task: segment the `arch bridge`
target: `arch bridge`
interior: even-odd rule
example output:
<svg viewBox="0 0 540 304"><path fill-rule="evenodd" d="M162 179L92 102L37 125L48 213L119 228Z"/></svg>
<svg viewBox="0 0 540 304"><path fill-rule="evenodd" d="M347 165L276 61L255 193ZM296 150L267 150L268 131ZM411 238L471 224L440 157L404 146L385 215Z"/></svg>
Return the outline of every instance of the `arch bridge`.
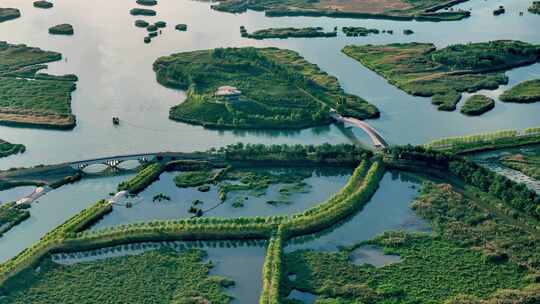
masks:
<svg viewBox="0 0 540 304"><path fill-rule="evenodd" d="M76 170L83 170L89 166L98 164L107 166L109 168L117 168L123 162L135 160L142 164L155 160L158 155L155 153L148 154L136 154L119 156L105 157L79 161L68 163L70 167Z"/></svg>

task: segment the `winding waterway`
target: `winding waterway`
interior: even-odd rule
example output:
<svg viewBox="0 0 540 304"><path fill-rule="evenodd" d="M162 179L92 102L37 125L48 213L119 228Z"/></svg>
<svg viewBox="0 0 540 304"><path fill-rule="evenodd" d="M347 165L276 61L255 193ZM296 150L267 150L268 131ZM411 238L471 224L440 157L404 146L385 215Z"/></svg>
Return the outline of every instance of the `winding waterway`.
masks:
<svg viewBox="0 0 540 304"><path fill-rule="evenodd" d="M437 111L427 98L410 96L389 84L382 78L341 53L339 49L348 44L386 43L411 41L434 42L437 46L495 39L517 39L533 43L540 43L540 17L526 12L530 0L492 1L472 0L459 6L472 10L472 17L459 22L406 22L386 20L337 19L322 17L289 17L269 18L260 12L249 12L237 15L210 10L210 3L185 0L171 1L160 1L156 9L159 16L143 18L151 21L164 20L169 24L161 36L148 45L143 44L144 30L133 26L135 18L128 11L136 5L131 0L107 1L57 0L53 9L43 10L33 8L31 0L2 0L2 6L21 8L22 18L0 24L0 38L11 43L21 43L61 52L67 60L51 64L48 73L76 73L80 79L73 97L73 111L77 118L77 127L71 131L59 131L4 127L0 127L0 138L27 145L27 153L0 160L0 168L59 162L105 156L143 152L200 150L236 142L287 143L313 144L327 142L333 143L348 142L347 136L336 126L312 128L299 131L218 131L171 121L167 118L169 107L184 100L185 93L161 87L155 80L152 64L156 58L176 52L231 46L273 46L295 50L307 59L338 78L346 91L361 96L379 107L383 117L369 122L391 143L422 143L435 138L512 128L523 128L540 125L540 103L527 105L507 104L497 101L495 109L479 117L467 117L456 111L451 113ZM340 34L337 38L270 40L257 41L240 37L239 26L244 24L249 31L269 27L294 26L322 26L327 29L344 26L357 26L394 30L394 35L383 34L366 37L345 37ZM523 80L540 77L540 64L508 71L511 86ZM75 35L71 37L54 36L47 33L48 27L65 21L74 25ZM507 14L496 17L491 12L499 5L506 5ZM188 32L179 32L174 29L176 23L188 23ZM360 140L369 143L369 138L362 131L352 130ZM121 126L112 127L111 116L120 116ZM487 94L497 97L506 86ZM412 29L415 33L409 36L402 34L403 29Z"/></svg>

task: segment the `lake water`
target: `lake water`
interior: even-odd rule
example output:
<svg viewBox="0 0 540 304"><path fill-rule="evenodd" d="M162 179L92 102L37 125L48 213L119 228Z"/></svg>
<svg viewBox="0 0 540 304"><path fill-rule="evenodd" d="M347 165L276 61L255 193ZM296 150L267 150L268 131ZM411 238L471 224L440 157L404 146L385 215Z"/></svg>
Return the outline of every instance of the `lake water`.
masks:
<svg viewBox="0 0 540 304"><path fill-rule="evenodd" d="M0 238L0 263L14 256L24 249L33 245L44 235L49 231L61 224L74 215L101 199L107 198L107 193L115 191L118 183L130 176L123 175L91 179L91 178L84 179L76 183L65 185L44 195L35 202L33 202L30 211L31 217L11 229Z"/></svg>
<svg viewBox="0 0 540 304"><path fill-rule="evenodd" d="M300 249L308 249L330 251L334 251L343 246L348 246L368 240L385 231L403 229L409 231L429 231L428 223L419 218L410 207L422 183L422 179L407 173L392 171L385 174L377 191L365 207L360 211L342 223L320 233L308 236L293 238L286 247L285 252L291 252Z"/></svg>
<svg viewBox="0 0 540 304"><path fill-rule="evenodd" d="M188 212L193 201L198 200L203 201L203 204L196 206L204 210L210 210L205 212L203 216L227 218L258 216L287 215L303 211L326 200L344 186L350 176L350 172L338 169L324 168L313 172L311 177L304 179L306 184L305 193L296 192L286 199L290 204L271 205L265 202L272 200L281 200L279 190L290 185L284 184L272 184L263 196L254 196L248 191L236 191L228 193L226 202L220 204L217 185L211 185L209 192L199 192L196 187L180 188L175 185L174 178L179 172L164 172L159 179L135 197L129 197L118 203L132 202L132 207L128 208L124 206L115 206L113 211L93 226L92 229L105 228L121 224L127 224L137 222L143 222L158 219L172 219L187 218L194 215ZM153 203L153 197L158 194L163 194L170 197L170 201L165 200ZM237 197L249 199L243 201L244 206L236 208L232 206ZM300 170L313 170L301 168Z"/></svg>
<svg viewBox="0 0 540 304"><path fill-rule="evenodd" d="M11 43L21 43L61 52L67 60L51 64L48 73L74 73L79 76L78 89L74 92L72 106L77 119L77 127L71 131L59 131L22 128L0 127L0 138L27 145L27 152L0 160L0 168L59 162L105 156L140 152L204 150L208 148L238 142L319 144L326 142L335 143L350 142L346 132L334 125L289 132L269 131L218 131L171 121L167 118L170 107L181 102L185 97L184 92L163 88L155 80L152 64L156 58L176 52L232 46L273 46L295 50L307 59L338 78L347 92L359 95L378 106L382 113L381 119L369 121L392 143L421 143L444 136L451 136L513 128L533 127L540 124L540 103L524 105L497 103L495 109L479 117L467 117L457 112L440 112L425 98L410 96L389 84L382 78L341 53L339 49L348 44L378 44L413 41L432 42L441 47L449 44L498 39L517 39L533 43L540 43L540 18L525 11L532 1L472 0L459 6L472 10L472 17L459 22L406 22L383 20L339 19L316 17L289 17L269 18L259 11L235 15L210 10L210 3L184 0L161 0L156 8L158 16L141 18L131 16L128 11L136 5L132 0L105 1L57 0L53 9L45 10L33 8L31 0L2 0L2 7L18 7L22 13L22 18L0 24L0 38ZM295 26L321 26L329 30L336 26L363 26L373 28L394 30L394 35L383 34L366 37L345 37L341 34L336 38L269 40L258 41L240 37L239 28L243 24L249 31L270 27ZM149 45L143 43L144 29L136 28L133 24L135 19L164 20L169 24L161 36ZM523 80L540 77L540 63L508 72L511 86ZM65 22L74 24L75 35L70 37L48 35L47 30L50 26ZM507 14L496 17L492 14L493 9L504 4L507 9ZM188 32L179 32L174 29L176 23L188 23ZM112 127L111 116L120 116L120 127ZM369 142L363 131L353 130L361 141ZM409 36L402 34L403 29L412 29L415 33ZM487 94L496 97L506 86ZM524 10L524 16L517 15Z"/></svg>

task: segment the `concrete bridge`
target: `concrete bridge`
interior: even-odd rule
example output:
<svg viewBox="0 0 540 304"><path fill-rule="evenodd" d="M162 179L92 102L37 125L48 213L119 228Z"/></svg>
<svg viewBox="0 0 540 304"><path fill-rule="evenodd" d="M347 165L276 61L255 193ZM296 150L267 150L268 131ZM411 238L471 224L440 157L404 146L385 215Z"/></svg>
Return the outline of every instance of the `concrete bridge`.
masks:
<svg viewBox="0 0 540 304"><path fill-rule="evenodd" d="M82 170L91 165L101 164L111 168L117 168L122 162L128 161L135 160L142 164L149 162L153 160L157 157L159 153L144 153L140 154L133 154L129 155L115 156L99 158L77 161L68 163L66 164L76 170Z"/></svg>
<svg viewBox="0 0 540 304"><path fill-rule="evenodd" d="M388 144L379 132L367 123L359 119L350 117L344 117L337 113L333 111L330 115L336 121L338 121L351 124L362 129L363 131L367 133L371 140L375 148L380 149L387 148Z"/></svg>

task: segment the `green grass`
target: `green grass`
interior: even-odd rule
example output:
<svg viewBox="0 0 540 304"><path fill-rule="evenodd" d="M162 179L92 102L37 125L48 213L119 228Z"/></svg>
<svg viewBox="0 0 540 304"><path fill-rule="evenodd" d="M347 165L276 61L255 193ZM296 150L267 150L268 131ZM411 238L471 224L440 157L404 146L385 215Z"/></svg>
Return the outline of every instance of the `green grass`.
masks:
<svg viewBox="0 0 540 304"><path fill-rule="evenodd" d="M21 15L19 10L14 8L0 8L0 23L6 21L14 19L19 18Z"/></svg>
<svg viewBox="0 0 540 304"><path fill-rule="evenodd" d="M232 299L224 293L224 287L228 286L234 282L224 278L210 275L211 263L204 263L205 251L191 249L178 252L168 249L161 249L143 253L139 255L130 255L105 259L66 266L57 264L47 258L41 263L39 272L31 268L26 270L5 286L6 297L2 299L2 303L39 303L44 304L51 303L77 303L81 304L110 303L229 303Z"/></svg>
<svg viewBox="0 0 540 304"><path fill-rule="evenodd" d="M489 111L495 107L495 102L493 99L483 95L473 95L466 100L463 106L460 111L466 115L473 116L477 116Z"/></svg>
<svg viewBox="0 0 540 304"><path fill-rule="evenodd" d="M178 175L173 179L177 187L191 187L200 186L205 184L209 182L212 176L212 171L192 171L190 172L183 172Z"/></svg>
<svg viewBox="0 0 540 304"><path fill-rule="evenodd" d="M68 24L59 24L49 28L49 32L50 34L59 35L72 35L74 34L74 30L72 25Z"/></svg>
<svg viewBox="0 0 540 304"><path fill-rule="evenodd" d="M288 27L286 28L273 28L257 30L250 34L245 31L241 31L242 37L250 38L255 39L271 39L276 38L280 39L295 38L303 38L326 37L337 37L337 32L324 32L322 27L312 27L298 28Z"/></svg>
<svg viewBox="0 0 540 304"><path fill-rule="evenodd" d="M381 45L348 45L342 51L346 54L382 76L395 86L410 94L418 96L432 97L432 102L442 110L454 110L462 92L473 92L483 89L495 89L501 84L506 84L508 79L503 72L515 67L532 64L539 60L539 46L517 41L500 40L488 42L452 45L442 49L436 49L434 45L429 43L412 43Z"/></svg>
<svg viewBox="0 0 540 304"><path fill-rule="evenodd" d="M515 154L504 156L499 160L503 165L513 169L521 172L530 177L540 180L540 151L537 150L533 153L519 154Z"/></svg>
<svg viewBox="0 0 540 304"><path fill-rule="evenodd" d="M499 98L501 100L506 102L527 103L535 102L540 101L540 79L536 79L523 82L505 91Z"/></svg>
<svg viewBox="0 0 540 304"><path fill-rule="evenodd" d="M165 57L159 58L154 64L158 82L165 86L187 90L187 99L182 103L171 108L169 118L176 120L212 127L245 128L272 128L276 129L299 128L330 123L329 109L343 103L343 114L360 118L376 118L379 114L377 109L359 97L345 93L335 78L320 70L317 66L306 61L296 52L274 48L229 48L181 53ZM242 91L239 101L233 102L214 95L218 87L226 85L233 86Z"/></svg>
<svg viewBox="0 0 540 304"><path fill-rule="evenodd" d="M25 152L25 146L21 144L14 144L4 141L0 139L0 158L9 156L10 155L21 153Z"/></svg>
<svg viewBox="0 0 540 304"><path fill-rule="evenodd" d="M38 71L47 67L44 63L56 61L61 59L61 54L22 45L12 45L5 42L0 42L0 123L7 124L59 128L73 128L75 124L75 118L71 111L71 93L76 87L77 76L71 74L58 76L44 73L38 73Z"/></svg>

